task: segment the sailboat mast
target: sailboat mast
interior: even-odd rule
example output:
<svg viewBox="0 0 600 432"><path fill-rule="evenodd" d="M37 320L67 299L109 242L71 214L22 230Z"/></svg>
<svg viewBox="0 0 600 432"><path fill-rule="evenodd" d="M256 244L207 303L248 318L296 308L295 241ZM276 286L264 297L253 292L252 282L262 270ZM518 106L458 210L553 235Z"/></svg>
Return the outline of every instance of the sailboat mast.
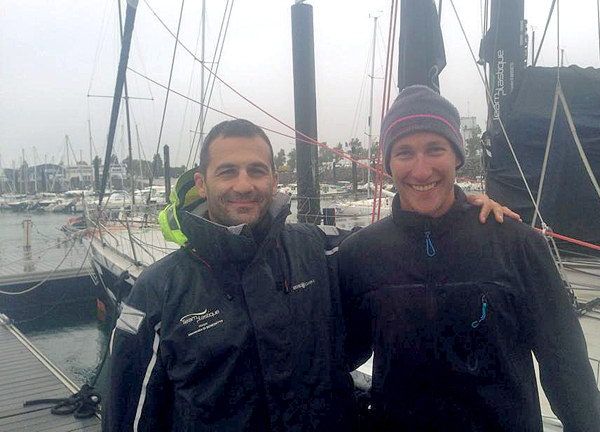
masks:
<svg viewBox="0 0 600 432"><path fill-rule="evenodd" d="M135 183L133 165L133 163L131 133L130 119L129 102L127 80L125 75L124 82L124 89L125 97L124 99L126 111L126 121L128 144L129 159L130 161L129 168L129 172L131 187L131 199L132 211L135 204ZM120 29L122 29L121 1L119 0L118 5L119 15L119 25ZM121 30L121 41L123 41L123 31Z"/></svg>
<svg viewBox="0 0 600 432"><path fill-rule="evenodd" d="M371 165L371 161L372 135L373 104L374 92L374 69L375 65L376 45L376 34L377 22L378 16L373 16L374 24L373 28L372 59L371 63L370 88L370 101L368 123L369 128L368 137L368 154L369 166ZM368 181L367 190L368 198L372 197L371 196L370 192L371 184L371 170L368 170Z"/></svg>
<svg viewBox="0 0 600 432"><path fill-rule="evenodd" d="M68 147L69 142L68 139L68 135L65 135L65 143L66 161L66 166L68 167L70 166L69 149L69 145Z"/></svg>
<svg viewBox="0 0 600 432"><path fill-rule="evenodd" d="M22 174L22 193L27 194L28 192L27 183L27 179L26 170L27 170L26 166L24 149L22 149L22 170L21 168Z"/></svg>
<svg viewBox="0 0 600 432"><path fill-rule="evenodd" d="M36 154L37 156L37 152L35 147L33 147L34 168L34 190L36 195L38 194L37 177L37 167L38 169Z"/></svg>
<svg viewBox="0 0 600 432"><path fill-rule="evenodd" d="M100 189L99 206L102 204L108 178L110 174L110 166L112 151L116 129L119 113L120 104L124 86L134 24L138 4L138 0L127 0L125 23L123 31L122 44L119 64L113 100L109 130L102 177Z"/></svg>
<svg viewBox="0 0 600 432"><path fill-rule="evenodd" d="M199 139L201 144L203 140L204 119L205 89L205 41L206 7L205 0L202 0L202 16L201 21L202 31L201 54L201 95L200 116L200 134Z"/></svg>
<svg viewBox="0 0 600 432"><path fill-rule="evenodd" d="M320 219L320 195L318 175L318 148L305 142L307 137L316 141L317 135L316 94L314 48L313 10L311 5L298 1L291 7L292 23L292 39L293 61L294 97L296 140L297 186L297 217L299 223L318 223Z"/></svg>
<svg viewBox="0 0 600 432"><path fill-rule="evenodd" d="M91 123L89 119L88 118L88 124L89 142L90 160L90 167L93 163L93 159L92 144Z"/></svg>

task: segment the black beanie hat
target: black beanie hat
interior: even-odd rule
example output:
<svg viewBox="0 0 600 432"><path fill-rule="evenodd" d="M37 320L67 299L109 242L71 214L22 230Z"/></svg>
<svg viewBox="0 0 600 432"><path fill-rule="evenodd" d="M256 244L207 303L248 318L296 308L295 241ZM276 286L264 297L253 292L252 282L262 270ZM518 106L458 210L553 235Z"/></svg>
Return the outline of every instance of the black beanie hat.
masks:
<svg viewBox="0 0 600 432"><path fill-rule="evenodd" d="M398 139L416 132L431 132L448 139L460 160L458 169L464 164L465 154L463 141L460 131L460 116L458 110L447 100L425 85L414 85L405 88L398 96L384 117L382 124L380 138L384 166L386 173L390 174L389 159L392 146Z"/></svg>

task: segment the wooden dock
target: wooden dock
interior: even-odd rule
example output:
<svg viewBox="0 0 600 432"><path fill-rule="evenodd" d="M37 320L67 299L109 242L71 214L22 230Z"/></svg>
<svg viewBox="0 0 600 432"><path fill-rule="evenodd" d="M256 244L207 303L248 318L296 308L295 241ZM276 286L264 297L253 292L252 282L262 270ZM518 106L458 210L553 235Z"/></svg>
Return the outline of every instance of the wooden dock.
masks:
<svg viewBox="0 0 600 432"><path fill-rule="evenodd" d="M78 387L27 340L19 330L12 326L6 316L0 315L0 431L5 432L20 431L33 432L37 431L56 432L79 431L89 432L102 431L99 416L86 419L77 419L72 415L57 416L49 412L53 405L36 405L24 407L23 402L32 400L54 398L67 398L78 391Z"/></svg>

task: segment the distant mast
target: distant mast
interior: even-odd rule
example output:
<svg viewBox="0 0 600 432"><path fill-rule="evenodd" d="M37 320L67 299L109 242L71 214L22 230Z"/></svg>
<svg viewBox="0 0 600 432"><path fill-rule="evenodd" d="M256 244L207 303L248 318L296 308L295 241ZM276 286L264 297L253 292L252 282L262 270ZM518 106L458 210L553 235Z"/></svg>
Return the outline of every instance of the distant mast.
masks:
<svg viewBox="0 0 600 432"><path fill-rule="evenodd" d="M514 89L515 85L526 66L528 46L527 22L524 18L524 0L492 0L489 25L480 46L480 64L488 63L488 75L491 97L488 101L488 131L492 133L497 132L499 127L498 119L507 116L506 107L507 99Z"/></svg>
<svg viewBox="0 0 600 432"><path fill-rule="evenodd" d="M318 180L318 147L312 144L307 143L305 135L317 141L317 127L314 50L313 15L312 5L304 4L299 0L291 7L294 83L295 129L301 133L296 132L297 190L298 221L302 223L319 223L320 217L320 192Z"/></svg>

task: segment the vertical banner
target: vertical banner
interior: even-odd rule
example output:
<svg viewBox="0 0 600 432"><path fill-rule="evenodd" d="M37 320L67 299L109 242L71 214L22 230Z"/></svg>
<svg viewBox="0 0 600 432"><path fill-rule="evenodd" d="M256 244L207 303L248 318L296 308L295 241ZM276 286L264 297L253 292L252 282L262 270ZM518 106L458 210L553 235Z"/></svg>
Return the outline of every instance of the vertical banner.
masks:
<svg viewBox="0 0 600 432"><path fill-rule="evenodd" d="M445 66L446 61L443 38L440 27L438 14L433 0L402 0L401 5L398 72L398 87L400 91L408 86L417 84L426 85L439 93L439 75Z"/></svg>

